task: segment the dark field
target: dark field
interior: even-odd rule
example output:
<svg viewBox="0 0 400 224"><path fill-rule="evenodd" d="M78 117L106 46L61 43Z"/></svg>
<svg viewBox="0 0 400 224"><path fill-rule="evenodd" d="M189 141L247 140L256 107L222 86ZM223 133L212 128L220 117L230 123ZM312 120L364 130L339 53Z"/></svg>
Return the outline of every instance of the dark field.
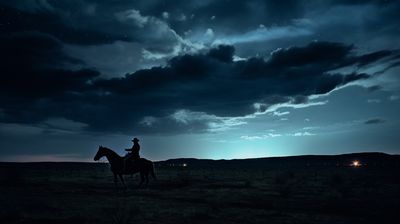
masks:
<svg viewBox="0 0 400 224"><path fill-rule="evenodd" d="M126 176L129 189L125 191L114 187L112 175L107 164L52 163L22 164L4 163L0 165L0 204L0 223L148 223L309 223L397 223L400 218L400 173L398 168L339 167L321 168L250 169L244 170L239 168L209 169L186 167L156 167L157 181L151 180L147 188L137 188L138 176Z"/></svg>

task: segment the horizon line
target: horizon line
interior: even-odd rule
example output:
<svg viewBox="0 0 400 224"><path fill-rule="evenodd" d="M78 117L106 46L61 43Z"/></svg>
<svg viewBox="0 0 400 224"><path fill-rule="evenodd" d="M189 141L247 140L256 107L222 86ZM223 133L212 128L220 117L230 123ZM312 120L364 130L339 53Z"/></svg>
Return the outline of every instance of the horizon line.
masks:
<svg viewBox="0 0 400 224"><path fill-rule="evenodd" d="M172 158L161 160L155 160L152 162L164 162L170 160L178 160L189 159L204 160L221 161L221 160L225 161L240 160L262 159L273 158L285 158L292 157L313 156L339 156L357 154L382 154L392 156L400 156L400 154L393 154L384 152L374 151L365 151L363 152L354 152L335 154L305 154L295 155L281 156L259 157L238 158L222 159L199 158L191 157L184 157ZM8 161L0 160L0 163L108 163L108 161L107 160L101 161L90 161L92 160L84 161L85 160L79 161L80 160L72 161L74 160L56 161L47 160L39 161Z"/></svg>

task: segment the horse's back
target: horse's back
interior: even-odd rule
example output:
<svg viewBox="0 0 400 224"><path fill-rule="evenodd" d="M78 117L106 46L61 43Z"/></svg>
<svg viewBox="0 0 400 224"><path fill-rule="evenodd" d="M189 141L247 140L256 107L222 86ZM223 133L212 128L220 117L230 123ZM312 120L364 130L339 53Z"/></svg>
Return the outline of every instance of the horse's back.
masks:
<svg viewBox="0 0 400 224"><path fill-rule="evenodd" d="M151 161L145 158L141 157L139 160L143 162L146 162Z"/></svg>
<svg viewBox="0 0 400 224"><path fill-rule="evenodd" d="M153 162L145 158L140 158L140 162L141 160L142 164L147 164L145 165L149 164L153 164Z"/></svg>
<svg viewBox="0 0 400 224"><path fill-rule="evenodd" d="M154 174L154 166L153 162L144 158L140 158L143 159L142 167L146 172L150 172Z"/></svg>

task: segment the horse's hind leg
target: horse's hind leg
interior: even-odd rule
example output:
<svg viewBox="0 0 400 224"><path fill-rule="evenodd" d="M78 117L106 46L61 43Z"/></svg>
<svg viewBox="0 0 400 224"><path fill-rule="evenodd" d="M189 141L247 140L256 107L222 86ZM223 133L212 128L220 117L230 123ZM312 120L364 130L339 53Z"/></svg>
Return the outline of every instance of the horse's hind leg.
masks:
<svg viewBox="0 0 400 224"><path fill-rule="evenodd" d="M139 187L143 185L141 184L143 184L145 180L144 175L141 171L140 173L141 181L139 184Z"/></svg>
<svg viewBox="0 0 400 224"><path fill-rule="evenodd" d="M146 183L145 181L145 186L147 186L149 182L149 174L147 171L145 174Z"/></svg>

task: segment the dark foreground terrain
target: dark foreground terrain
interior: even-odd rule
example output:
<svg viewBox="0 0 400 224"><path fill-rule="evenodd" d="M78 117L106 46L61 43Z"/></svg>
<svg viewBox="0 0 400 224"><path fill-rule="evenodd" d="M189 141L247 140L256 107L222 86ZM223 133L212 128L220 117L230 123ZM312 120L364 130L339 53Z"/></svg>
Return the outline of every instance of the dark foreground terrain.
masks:
<svg viewBox="0 0 400 224"><path fill-rule="evenodd" d="M107 163L0 163L0 223L170 223L309 223L397 223L400 218L400 170L398 165L392 164L387 166L381 161L373 166L373 159L360 167L347 166L345 160L334 165L318 159L299 164L292 162L261 166L247 166L245 160L232 162L222 161L174 160L157 163L156 172L158 180L150 182L148 188L137 188L138 176L126 176L129 190L115 189L112 176ZM254 160L246 162L254 164ZM268 162L258 162L263 165Z"/></svg>

